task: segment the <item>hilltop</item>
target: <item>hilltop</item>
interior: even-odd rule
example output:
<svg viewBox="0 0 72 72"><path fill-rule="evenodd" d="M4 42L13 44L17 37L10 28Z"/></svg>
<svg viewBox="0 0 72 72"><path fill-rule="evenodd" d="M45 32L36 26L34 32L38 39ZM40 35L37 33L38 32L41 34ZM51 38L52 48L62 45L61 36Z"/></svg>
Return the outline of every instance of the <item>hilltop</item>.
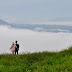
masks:
<svg viewBox="0 0 72 72"><path fill-rule="evenodd" d="M0 55L0 72L72 72L72 48L71 46L68 50L64 50L59 52L44 52L34 53L30 53L26 54L18 55L4 54Z"/></svg>

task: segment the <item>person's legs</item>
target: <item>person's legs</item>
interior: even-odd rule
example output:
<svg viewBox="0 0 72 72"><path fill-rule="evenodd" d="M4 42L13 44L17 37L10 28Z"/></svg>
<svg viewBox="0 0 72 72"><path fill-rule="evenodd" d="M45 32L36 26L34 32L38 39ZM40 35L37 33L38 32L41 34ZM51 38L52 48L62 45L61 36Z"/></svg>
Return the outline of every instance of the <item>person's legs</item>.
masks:
<svg viewBox="0 0 72 72"><path fill-rule="evenodd" d="M15 55L17 52L17 47L15 50Z"/></svg>
<svg viewBox="0 0 72 72"><path fill-rule="evenodd" d="M18 51L17 49L17 53L18 55Z"/></svg>
<svg viewBox="0 0 72 72"><path fill-rule="evenodd" d="M16 50L15 53L16 55Z"/></svg>
<svg viewBox="0 0 72 72"><path fill-rule="evenodd" d="M14 52L11 53L14 54Z"/></svg>

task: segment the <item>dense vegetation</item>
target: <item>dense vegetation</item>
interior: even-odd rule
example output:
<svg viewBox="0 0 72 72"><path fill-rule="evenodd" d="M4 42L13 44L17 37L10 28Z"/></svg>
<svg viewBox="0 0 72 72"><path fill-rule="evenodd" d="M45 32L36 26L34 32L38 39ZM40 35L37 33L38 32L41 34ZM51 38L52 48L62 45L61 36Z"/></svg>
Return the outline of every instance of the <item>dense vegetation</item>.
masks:
<svg viewBox="0 0 72 72"><path fill-rule="evenodd" d="M72 72L72 47L71 47L67 50L66 50L58 52L46 52L32 53L25 54L19 55L4 54L1 54L0 57L0 72Z"/></svg>

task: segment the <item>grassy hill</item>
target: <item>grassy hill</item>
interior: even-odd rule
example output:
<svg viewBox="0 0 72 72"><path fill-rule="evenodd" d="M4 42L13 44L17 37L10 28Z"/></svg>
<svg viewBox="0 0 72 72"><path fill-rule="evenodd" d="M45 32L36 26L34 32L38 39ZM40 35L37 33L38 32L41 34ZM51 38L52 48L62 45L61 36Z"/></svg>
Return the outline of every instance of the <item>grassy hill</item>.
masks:
<svg viewBox="0 0 72 72"><path fill-rule="evenodd" d="M46 52L32 53L25 54L19 55L4 54L1 54L0 57L0 72L72 72L72 47L71 47L67 50L66 50L58 52Z"/></svg>

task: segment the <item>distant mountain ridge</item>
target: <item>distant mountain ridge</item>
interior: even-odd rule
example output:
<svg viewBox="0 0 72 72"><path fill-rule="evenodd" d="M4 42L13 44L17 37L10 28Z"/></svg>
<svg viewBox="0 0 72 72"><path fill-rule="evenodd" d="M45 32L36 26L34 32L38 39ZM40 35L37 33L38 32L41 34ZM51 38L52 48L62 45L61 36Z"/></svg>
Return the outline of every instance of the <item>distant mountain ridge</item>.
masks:
<svg viewBox="0 0 72 72"><path fill-rule="evenodd" d="M72 33L72 26L60 25L49 25L41 24L43 25L39 24L10 24L0 19L0 25L7 25L8 27L8 25L16 29L27 29L36 31L41 32L55 32L56 33L61 32L68 33Z"/></svg>
<svg viewBox="0 0 72 72"><path fill-rule="evenodd" d="M0 20L0 25L9 25L7 22L1 19Z"/></svg>

